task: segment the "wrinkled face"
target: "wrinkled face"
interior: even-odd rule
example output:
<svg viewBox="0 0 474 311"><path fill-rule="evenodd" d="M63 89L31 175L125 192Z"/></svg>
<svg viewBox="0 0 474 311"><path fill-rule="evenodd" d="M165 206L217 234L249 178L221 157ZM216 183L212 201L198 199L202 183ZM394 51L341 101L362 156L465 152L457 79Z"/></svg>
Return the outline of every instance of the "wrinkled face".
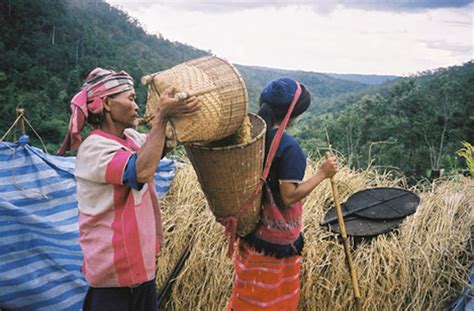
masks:
<svg viewBox="0 0 474 311"><path fill-rule="evenodd" d="M132 89L107 98L108 104L106 109L110 114L111 118L116 126L124 128L130 128L135 126L138 118L138 106L135 102L136 95L134 89Z"/></svg>

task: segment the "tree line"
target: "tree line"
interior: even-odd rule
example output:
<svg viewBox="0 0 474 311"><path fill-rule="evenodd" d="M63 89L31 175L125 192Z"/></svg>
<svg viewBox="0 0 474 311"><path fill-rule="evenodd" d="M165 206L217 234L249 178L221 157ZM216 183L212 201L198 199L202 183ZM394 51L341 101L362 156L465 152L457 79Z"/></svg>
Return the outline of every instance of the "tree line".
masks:
<svg viewBox="0 0 474 311"><path fill-rule="evenodd" d="M456 151L462 147L462 140L473 144L474 136L474 62L470 61L462 65L428 71L392 82L389 87L380 87L380 93L369 90L347 95L332 102L333 107L344 107L339 110L333 110L329 107L319 113L311 114L292 130L307 151L315 153L318 149L331 147L341 152L349 166L358 169L372 168L397 171L416 180L438 174L443 171L452 172L461 170L466 164L456 156Z"/></svg>
<svg viewBox="0 0 474 311"><path fill-rule="evenodd" d="M161 36L147 34L136 20L102 0L36 0L0 0L0 30L1 34L0 47L0 122L3 133L16 118L15 107L25 108L28 119L52 151L60 144L66 131L70 113L69 102L73 95L78 92L88 73L97 66L110 69L127 71L135 80L138 102L146 102L146 88L140 85L140 78L147 74L166 69L184 61L206 55L209 53L184 44L165 39ZM34 135L29 135L36 144Z"/></svg>
<svg viewBox="0 0 474 311"><path fill-rule="evenodd" d="M140 85L139 79L144 75L163 70L188 60L210 54L210 51L203 51L187 45L165 39L160 35L148 35L138 21L102 0L6 0L0 2L0 29L2 33L0 44L0 112L0 123L4 129L15 120L15 107L25 108L27 116L38 132L53 150L60 142L66 131L69 113L69 101L80 88L88 72L97 66L119 70L125 70L134 78L137 92L137 101L143 111L146 103L146 88ZM257 111L258 94L266 82L280 75L291 75L305 82L315 96L327 97L364 88L365 84L335 79L323 74L241 66L236 65L246 82L252 111Z"/></svg>
<svg viewBox="0 0 474 311"><path fill-rule="evenodd" d="M364 77L351 77L351 81L338 79L328 74L235 65L245 81L249 95L250 112L258 111L258 94L267 81L282 75L291 76L305 84L312 94L312 105L301 121L291 130L309 154L330 146L341 153L351 167L359 169L372 168L397 170L401 173L420 178L440 169L457 170L464 164L454 155L464 140L473 144L474 66L471 60L464 65L424 72L407 78L396 79L379 85L360 84ZM154 35L148 34L136 19L102 0L5 0L0 2L0 125L3 133L16 118L15 107L24 108L28 119L45 142L50 151L54 151L60 144L66 131L70 113L69 101L80 88L88 72L97 66L126 71L134 77L137 93L137 102L144 113L147 89L138 81L142 76L169 68L179 63L212 53ZM33 144L38 144L33 134ZM374 81L374 77L367 76L370 81Z"/></svg>

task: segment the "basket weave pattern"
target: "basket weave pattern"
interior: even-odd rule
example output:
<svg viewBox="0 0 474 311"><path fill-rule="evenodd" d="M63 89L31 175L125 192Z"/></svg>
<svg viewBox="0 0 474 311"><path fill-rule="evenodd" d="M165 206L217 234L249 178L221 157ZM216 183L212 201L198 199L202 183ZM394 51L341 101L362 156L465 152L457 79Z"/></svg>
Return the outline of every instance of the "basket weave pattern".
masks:
<svg viewBox="0 0 474 311"><path fill-rule="evenodd" d="M238 145L214 148L198 144L185 145L186 151L198 176L199 181L212 211L217 218L222 218L236 214L252 194L260 181L263 168L265 122L257 115L249 114L251 126L251 138L249 142ZM244 236L253 230L257 224L259 218L261 206L261 193L250 207L243 213L238 222L237 235Z"/></svg>
<svg viewBox="0 0 474 311"><path fill-rule="evenodd" d="M182 143L189 142L208 142L218 140L233 134L239 129L247 112L247 106L248 98L246 86L241 76L233 66L224 60L213 56L208 56L186 62L164 71L153 74L153 80L149 87L146 114L150 115L156 110L157 100L157 95L163 92L167 86L174 86L176 92L184 91L189 93L205 89L214 89L206 93L197 96L201 103L201 109L197 114L184 118L170 120L175 130L177 141Z"/></svg>

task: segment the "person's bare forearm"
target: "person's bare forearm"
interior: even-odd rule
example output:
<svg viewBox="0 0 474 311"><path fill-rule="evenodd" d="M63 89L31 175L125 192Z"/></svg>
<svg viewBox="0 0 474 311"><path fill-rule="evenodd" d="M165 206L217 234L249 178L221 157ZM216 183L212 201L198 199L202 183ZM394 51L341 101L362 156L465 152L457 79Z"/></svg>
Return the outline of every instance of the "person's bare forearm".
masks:
<svg viewBox="0 0 474 311"><path fill-rule="evenodd" d="M162 155L165 143L165 133L167 120L165 119L158 113L152 122L152 127L149 133L146 141L142 146L137 153L136 170L136 175L138 183L144 183L151 182Z"/></svg>
<svg viewBox="0 0 474 311"><path fill-rule="evenodd" d="M299 184L287 185L292 190L288 191L284 191L286 195L282 195L283 203L287 206L295 203L303 199L308 195L326 178L324 174L320 169L315 174L308 179Z"/></svg>
<svg viewBox="0 0 474 311"><path fill-rule="evenodd" d="M290 182L282 182L280 185L280 194L283 202L286 207L303 199L315 189L324 179L332 177L337 171L337 163L335 158L331 156L331 158L324 161L315 174L305 181L301 183L297 184Z"/></svg>
<svg viewBox="0 0 474 311"><path fill-rule="evenodd" d="M144 183L152 181L155 172L163 153L166 140L166 127L167 121L171 118L178 118L191 116L200 109L199 101L195 96L191 97L185 100L179 100L173 97L174 89L173 87L169 87L164 90L160 97L154 119L152 121L152 128L145 142L137 153L136 170L136 175L138 183Z"/></svg>

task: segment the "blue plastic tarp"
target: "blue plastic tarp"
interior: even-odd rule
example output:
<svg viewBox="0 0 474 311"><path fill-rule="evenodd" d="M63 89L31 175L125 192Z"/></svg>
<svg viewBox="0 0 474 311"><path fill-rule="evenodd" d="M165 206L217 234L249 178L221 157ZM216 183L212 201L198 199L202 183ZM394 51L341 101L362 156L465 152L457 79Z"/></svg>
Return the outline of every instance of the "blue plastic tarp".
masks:
<svg viewBox="0 0 474 311"><path fill-rule="evenodd" d="M80 270L82 263L82 254L79 246L78 217L76 194L76 185L74 174L75 157L64 157L48 155L41 150L27 144L0 142L0 308L11 310L80 310L87 288L87 284ZM159 196L163 197L168 190L176 173L176 161L163 158L155 175L156 186Z"/></svg>

